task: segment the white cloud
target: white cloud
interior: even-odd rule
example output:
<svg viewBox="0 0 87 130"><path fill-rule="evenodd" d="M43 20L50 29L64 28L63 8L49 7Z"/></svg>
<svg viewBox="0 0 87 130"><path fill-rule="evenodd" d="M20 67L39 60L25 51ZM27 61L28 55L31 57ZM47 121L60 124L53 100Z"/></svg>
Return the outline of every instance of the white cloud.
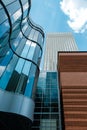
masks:
<svg viewBox="0 0 87 130"><path fill-rule="evenodd" d="M69 20L67 22L70 27L76 32L79 33L79 32L82 33L86 31L87 29L87 0L62 0L60 3L61 8L64 13L69 17Z"/></svg>

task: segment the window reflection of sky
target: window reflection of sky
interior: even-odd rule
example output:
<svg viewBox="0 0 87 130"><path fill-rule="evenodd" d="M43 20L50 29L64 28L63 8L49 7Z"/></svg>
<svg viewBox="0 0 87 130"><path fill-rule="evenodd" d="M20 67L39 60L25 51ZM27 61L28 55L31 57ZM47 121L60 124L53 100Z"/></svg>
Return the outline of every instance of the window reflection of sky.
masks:
<svg viewBox="0 0 87 130"><path fill-rule="evenodd" d="M41 51L39 46L34 42L32 42L23 36L22 32L20 32L20 22L22 13L20 8L20 4L19 1L14 1L11 3L7 5L7 0L5 4L11 19L12 25L12 32L11 36L10 43L14 51L20 56L27 59L31 60L31 61L28 61L23 59L16 56L9 47L8 45L9 31L10 28L7 16L3 16L4 18L2 21L0 25L0 40L2 44L0 46L2 47L2 51L6 48L5 55L0 64L0 73L1 77L0 82L0 87L9 91L11 91L13 92L12 88L14 88L13 86L19 85L18 89L19 90L24 89L19 87L24 87L21 85L23 85L20 81L20 79L24 79L22 80L25 81L24 85L26 85L25 88L25 95L31 97L32 95L33 88L34 82L37 78L36 76L35 78L37 67L31 62L32 61L38 64L38 61L39 55ZM25 36L28 37L28 38L39 42L38 44L42 44L43 41L41 40L43 39L41 34L37 31L31 27L29 25L26 18L23 21L22 26L22 30ZM27 16L28 8L28 2L23 2L23 9L24 15L22 16L26 17ZM6 43L8 44L5 45L5 43ZM5 48L4 49L4 44L5 46ZM14 7L15 5L15 9ZM5 12L4 13L5 15ZM19 80L16 80L17 79ZM29 80L26 80L27 79ZM14 91L15 93L15 90Z"/></svg>
<svg viewBox="0 0 87 130"><path fill-rule="evenodd" d="M5 34L3 33L7 32L10 27L7 19L1 26L0 24L0 38Z"/></svg>
<svg viewBox="0 0 87 130"><path fill-rule="evenodd" d="M44 106L49 106L49 103L55 103L55 105L58 100L58 90L57 77L57 73L55 72L48 72L46 73L43 75L44 74L40 75L44 77L40 77L38 83L38 89L37 91L39 95L40 97L42 93L43 95Z"/></svg>
<svg viewBox="0 0 87 130"><path fill-rule="evenodd" d="M5 31L6 33L10 27L8 21L9 20L7 20L5 21L4 22L4 23L0 25L0 38L4 35ZM18 10L12 15L11 16L12 25L16 20L17 22L17 19L19 19L21 15L21 9ZM28 6L28 4L25 4L24 7L24 15L26 15ZM8 18L6 16L6 19ZM19 7L20 7L20 6L19 5ZM0 19L0 21L1 21L1 20Z"/></svg>

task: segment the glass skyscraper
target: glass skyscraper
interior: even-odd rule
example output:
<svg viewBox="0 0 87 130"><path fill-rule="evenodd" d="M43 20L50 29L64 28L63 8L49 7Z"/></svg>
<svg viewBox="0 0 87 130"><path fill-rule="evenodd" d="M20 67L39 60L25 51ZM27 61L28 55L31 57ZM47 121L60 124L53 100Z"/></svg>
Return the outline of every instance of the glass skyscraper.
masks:
<svg viewBox="0 0 87 130"><path fill-rule="evenodd" d="M60 51L77 51L78 49L74 38L72 34L68 32L64 33L49 33L47 34L46 43L46 47L45 51L44 60L43 70L46 71L57 71L57 61L58 63L57 58L57 53Z"/></svg>
<svg viewBox="0 0 87 130"><path fill-rule="evenodd" d="M42 54L42 50L44 41L44 33L42 29L38 26L34 24L33 23L29 16L31 5L31 1L29 0L0 0L0 129L7 129L5 130L12 129L21 129L25 130L30 129L32 121L33 121L33 115L35 103L34 104L35 86L36 86L39 73L39 67Z"/></svg>
<svg viewBox="0 0 87 130"><path fill-rule="evenodd" d="M36 96L35 101L36 105L35 110L33 127L31 127L35 130L64 130L62 126L62 123L63 121L61 117L62 116L61 103L61 95L60 85L58 79L57 67L58 61L57 56L59 51L64 51L69 52L74 51L78 51L78 49L75 41L71 33L50 33L52 34L48 33L46 39L46 46L44 56L44 63L42 72L40 73L37 87L36 92Z"/></svg>

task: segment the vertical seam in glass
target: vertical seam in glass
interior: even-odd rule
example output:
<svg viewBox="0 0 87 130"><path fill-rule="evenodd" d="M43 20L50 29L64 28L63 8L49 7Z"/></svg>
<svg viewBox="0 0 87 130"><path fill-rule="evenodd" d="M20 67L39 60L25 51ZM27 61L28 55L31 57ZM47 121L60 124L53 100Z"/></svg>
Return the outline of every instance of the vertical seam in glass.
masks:
<svg viewBox="0 0 87 130"><path fill-rule="evenodd" d="M57 83L58 95L58 104L59 108L58 106L59 114L59 129L62 130L62 125L61 122L62 124L61 117L61 106L60 102L61 104L60 99L60 89L58 83L58 73L56 71L57 75Z"/></svg>

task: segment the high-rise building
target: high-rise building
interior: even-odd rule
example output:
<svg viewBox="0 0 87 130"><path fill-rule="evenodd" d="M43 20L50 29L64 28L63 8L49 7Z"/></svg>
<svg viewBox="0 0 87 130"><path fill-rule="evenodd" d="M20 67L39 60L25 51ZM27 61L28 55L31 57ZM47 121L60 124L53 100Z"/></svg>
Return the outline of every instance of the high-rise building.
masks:
<svg viewBox="0 0 87 130"><path fill-rule="evenodd" d="M31 6L31 1L29 0L0 0L0 129L5 130L13 129L16 130L29 130L31 126L33 119L34 107L35 105L34 100L35 88L37 81L39 73L39 66L42 54L42 51L44 39L44 33L42 29L38 26L34 24L33 23L30 18L29 15L30 10Z"/></svg>
<svg viewBox="0 0 87 130"><path fill-rule="evenodd" d="M47 35L46 42L46 46L44 58L44 65L43 70L48 71L57 71L57 53L60 51L77 51L78 49L75 41L71 33L50 33L48 34Z"/></svg>
<svg viewBox="0 0 87 130"><path fill-rule="evenodd" d="M8 130L10 129L14 130L18 129L25 130L30 130L33 122L32 130L62 130L61 119L61 110L60 87L60 83L65 81L58 82L57 63L57 53L60 51L78 51L75 41L71 33L65 33L47 34L46 44L46 48L44 60L44 64L43 73L42 71L39 77L39 69L40 62L42 55L42 51L44 40L44 33L40 26L38 26L32 22L29 16L31 5L31 0L0 0L0 129L4 130ZM79 73L78 77L81 79L82 73ZM86 88L86 79L84 83L84 88ZM72 116L72 112L71 115L66 114L65 117ZM84 101L81 105L86 104L85 100L81 100ZM82 97L81 92L86 90L81 89L80 93ZM74 83L76 83L75 76L74 79ZM67 76L70 76L72 79L72 74ZM36 89L37 79L38 84ZM83 84L78 83L78 85L83 85ZM71 122L68 122L70 127ZM84 112L86 106L84 105ZM66 99L66 93L64 96ZM81 113L82 118L83 120L83 116ZM68 95L70 99L70 95L68 94ZM35 112L33 111L35 107ZM82 126L84 124L82 121ZM86 130L86 127L83 128ZM83 79L87 76L83 77ZM71 88L69 91L71 92ZM39 79L38 81L38 75ZM33 121L34 117L34 123ZM85 64L85 59L84 62ZM86 93L85 96L86 98ZM77 122L72 122L75 123ZM65 107L66 110L66 106Z"/></svg>
<svg viewBox="0 0 87 130"><path fill-rule="evenodd" d="M36 130L35 129L35 128L43 130L47 129L48 130L62 130L61 110L61 104L59 83L58 81L57 64L57 55L59 51L77 51L78 49L74 39L71 33L56 33L52 34L47 34L46 43L46 49L44 53L45 57L44 58L44 64L42 72L40 74L39 78L36 92L36 96L35 101L36 105L34 117L34 123L32 129Z"/></svg>
<svg viewBox="0 0 87 130"><path fill-rule="evenodd" d="M67 130L87 130L87 77L86 79L87 73L87 52L81 52L77 51L79 52L67 52L69 53L63 52L59 52L58 57L58 66L59 80L60 87L61 93L61 102L62 118L64 119L62 124L64 129Z"/></svg>

